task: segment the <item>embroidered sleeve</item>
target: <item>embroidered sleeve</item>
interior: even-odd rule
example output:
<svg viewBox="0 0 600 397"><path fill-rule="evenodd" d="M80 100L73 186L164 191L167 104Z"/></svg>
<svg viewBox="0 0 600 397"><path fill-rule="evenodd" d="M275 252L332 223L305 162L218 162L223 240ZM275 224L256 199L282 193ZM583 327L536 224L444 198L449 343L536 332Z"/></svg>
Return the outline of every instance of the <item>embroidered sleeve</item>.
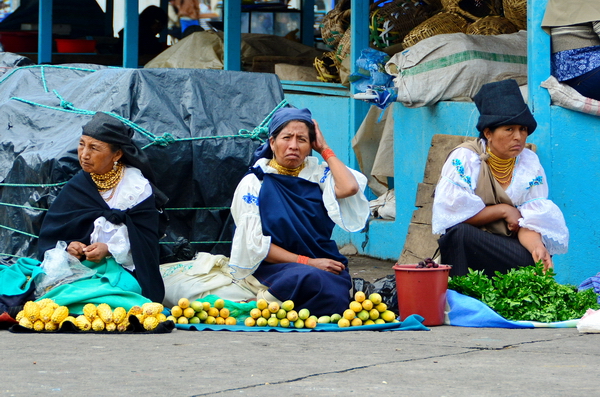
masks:
<svg viewBox="0 0 600 397"><path fill-rule="evenodd" d="M271 242L271 237L263 235L259 209L259 195L261 184L255 175L251 174L244 177L236 189L232 202L231 211L236 227L233 239L229 265L232 270L232 276L237 279L242 279L253 273L258 266L266 257L269 251Z"/></svg>
<svg viewBox="0 0 600 397"><path fill-rule="evenodd" d="M563 214L557 205L548 198L548 189L545 172L536 155L529 151L524 151L519 158L520 164L515 176L514 186L510 190L511 198L519 210L522 216L519 220L519 226L539 232L548 251L552 255L565 253L568 249L569 233Z"/></svg>
<svg viewBox="0 0 600 397"><path fill-rule="evenodd" d="M475 190L480 168L480 161L478 156L467 148L459 148L452 152L442 168L441 176L436 187L432 212L432 233L437 234L442 234L449 228L470 218L482 210L485 206L482 200L475 194Z"/></svg>
<svg viewBox="0 0 600 397"><path fill-rule="evenodd" d="M356 232L363 229L367 221L370 214L369 203L364 193L367 183L367 178L361 173L352 169L348 168L355 177L359 185L359 191L355 195L341 199L337 199L335 192L335 182L329 168L326 163L322 163L320 167L319 175L319 183L323 192L323 202L330 218L340 227L344 230L351 232Z"/></svg>

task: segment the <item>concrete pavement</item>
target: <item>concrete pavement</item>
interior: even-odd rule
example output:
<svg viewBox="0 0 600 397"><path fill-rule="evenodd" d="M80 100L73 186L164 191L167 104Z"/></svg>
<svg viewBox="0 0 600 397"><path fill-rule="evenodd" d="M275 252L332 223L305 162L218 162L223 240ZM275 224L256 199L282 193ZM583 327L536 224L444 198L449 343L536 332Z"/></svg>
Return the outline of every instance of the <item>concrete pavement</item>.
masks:
<svg viewBox="0 0 600 397"><path fill-rule="evenodd" d="M545 329L523 330L471 328L440 326L427 331L281 333L277 332L175 331L163 335L51 334L16 334L0 330L0 396L106 396L110 395L181 396L334 396L340 395L381 396L588 396L600 394L594 382L600 375L600 334L579 334L576 329Z"/></svg>

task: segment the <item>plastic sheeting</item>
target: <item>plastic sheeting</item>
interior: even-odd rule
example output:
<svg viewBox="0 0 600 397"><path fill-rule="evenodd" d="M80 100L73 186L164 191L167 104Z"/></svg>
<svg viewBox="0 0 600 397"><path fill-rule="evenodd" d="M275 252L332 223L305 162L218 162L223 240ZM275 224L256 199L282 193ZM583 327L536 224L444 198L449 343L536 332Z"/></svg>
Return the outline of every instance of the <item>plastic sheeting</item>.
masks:
<svg viewBox="0 0 600 397"><path fill-rule="evenodd" d="M111 111L147 130L148 134L136 131L135 142L148 154L157 177L157 185L171 199L167 204L170 223L161 245L163 259L173 254L166 243L188 239L197 251L229 255L230 244L216 241L231 241L234 227L228 208L236 186L248 168L253 151L262 141L256 137L238 135L241 128L252 132L285 97L276 75L225 71L180 69L132 69L108 68L96 65L66 65L42 67L35 65L21 68L6 68L0 78L0 260L10 263L21 257L35 257L37 253L37 237L45 212L33 208L47 209L63 186L80 168L76 154L76 149L83 125L89 121L94 111Z"/></svg>

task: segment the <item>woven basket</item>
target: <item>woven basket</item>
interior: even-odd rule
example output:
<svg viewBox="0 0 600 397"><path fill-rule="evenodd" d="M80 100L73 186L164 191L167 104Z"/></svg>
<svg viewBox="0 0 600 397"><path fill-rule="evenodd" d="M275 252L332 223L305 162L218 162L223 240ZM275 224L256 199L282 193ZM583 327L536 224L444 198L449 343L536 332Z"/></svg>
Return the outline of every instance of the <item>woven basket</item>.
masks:
<svg viewBox="0 0 600 397"><path fill-rule="evenodd" d="M478 20L489 15L497 14L495 13L493 1L489 0L440 0L444 11L451 12L460 15L465 18L470 22Z"/></svg>
<svg viewBox="0 0 600 397"><path fill-rule="evenodd" d="M351 31L348 27L338 44L336 50L334 51L336 60L340 65L346 57L350 55L351 47Z"/></svg>
<svg viewBox="0 0 600 397"><path fill-rule="evenodd" d="M490 35L507 34L514 33L518 31L517 27L511 22L507 18L499 16L489 16L480 19L471 24L467 29L466 33L476 35Z"/></svg>
<svg viewBox="0 0 600 397"><path fill-rule="evenodd" d="M370 6L370 41L373 46L379 48L385 48L395 44L401 43L407 33L419 24L429 18L438 9L425 3L414 0L402 1L398 0L379 6L384 0L378 0Z"/></svg>
<svg viewBox="0 0 600 397"><path fill-rule="evenodd" d="M527 0L503 0L504 16L509 20L520 30L527 30Z"/></svg>
<svg viewBox="0 0 600 397"><path fill-rule="evenodd" d="M350 24L351 16L351 0L341 0L336 4L335 8L326 14L320 26L324 44L325 44L332 48L336 48Z"/></svg>
<svg viewBox="0 0 600 397"><path fill-rule="evenodd" d="M467 20L463 16L448 12L440 12L417 26L407 34L403 41L404 48L407 48L426 38L440 34L455 33L465 33L468 26Z"/></svg>
<svg viewBox="0 0 600 397"><path fill-rule="evenodd" d="M336 83L340 83L340 75L339 75L341 63L337 61L335 53L333 52L328 52L319 57L316 57L313 64L317 73L317 79L323 82Z"/></svg>

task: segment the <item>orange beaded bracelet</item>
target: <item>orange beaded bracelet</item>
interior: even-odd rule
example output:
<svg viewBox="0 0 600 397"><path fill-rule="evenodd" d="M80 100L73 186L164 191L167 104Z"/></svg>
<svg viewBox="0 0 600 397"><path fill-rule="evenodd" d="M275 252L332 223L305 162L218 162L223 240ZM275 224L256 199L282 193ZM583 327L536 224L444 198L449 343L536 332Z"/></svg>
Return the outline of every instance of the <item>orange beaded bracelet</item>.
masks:
<svg viewBox="0 0 600 397"><path fill-rule="evenodd" d="M328 148L324 150L321 153L322 158L327 162L330 157L336 157L336 156L332 149Z"/></svg>
<svg viewBox="0 0 600 397"><path fill-rule="evenodd" d="M301 255L298 255L297 262L297 263L306 264L307 266L309 258L305 256Z"/></svg>

